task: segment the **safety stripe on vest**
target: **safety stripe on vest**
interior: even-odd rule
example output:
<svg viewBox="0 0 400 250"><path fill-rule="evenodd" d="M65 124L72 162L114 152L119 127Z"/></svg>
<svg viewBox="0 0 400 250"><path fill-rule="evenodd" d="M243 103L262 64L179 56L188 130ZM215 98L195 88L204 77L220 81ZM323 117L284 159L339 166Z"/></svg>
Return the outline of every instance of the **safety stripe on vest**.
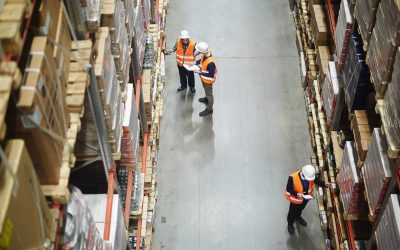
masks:
<svg viewBox="0 0 400 250"><path fill-rule="evenodd" d="M207 80L214 80L214 78L212 78L204 76L201 75L200 77Z"/></svg>
<svg viewBox="0 0 400 250"><path fill-rule="evenodd" d="M302 198L296 198L291 194L288 192L285 193L289 196L289 199L293 201L300 202L301 202L302 204L303 200Z"/></svg>

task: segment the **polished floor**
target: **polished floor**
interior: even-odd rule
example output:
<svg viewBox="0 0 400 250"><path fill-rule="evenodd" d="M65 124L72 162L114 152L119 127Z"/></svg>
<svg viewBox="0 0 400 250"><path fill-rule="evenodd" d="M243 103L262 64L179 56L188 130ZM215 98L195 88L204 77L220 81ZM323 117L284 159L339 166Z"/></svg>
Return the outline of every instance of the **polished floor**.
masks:
<svg viewBox="0 0 400 250"><path fill-rule="evenodd" d="M158 189L155 229L152 250L205 250L324 249L324 243L319 224L316 201L310 202L303 215L309 224L307 228L296 226L296 235L290 236L287 232L286 217L289 203L284 199L284 191L288 175L309 161L310 150L303 95L301 90L299 66L295 40L295 32L287 1L273 0L171 0L167 22L167 48L172 48L181 29L187 29L197 42L206 41L216 57L218 77L214 85L214 115L204 118L198 116L205 106L196 100L204 95L200 80L196 75L196 95L175 92L179 85L179 78L174 55L168 56L166 67L167 81L165 89L164 116L162 120L159 159L157 167Z"/></svg>

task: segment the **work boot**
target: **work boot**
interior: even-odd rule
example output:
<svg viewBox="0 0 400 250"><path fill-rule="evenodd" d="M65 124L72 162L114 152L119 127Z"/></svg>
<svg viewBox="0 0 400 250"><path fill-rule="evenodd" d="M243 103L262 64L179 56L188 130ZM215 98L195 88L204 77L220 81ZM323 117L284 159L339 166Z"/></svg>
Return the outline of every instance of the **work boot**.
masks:
<svg viewBox="0 0 400 250"><path fill-rule="evenodd" d="M209 115L213 113L213 110L207 109L206 109L198 114L202 117Z"/></svg>
<svg viewBox="0 0 400 250"><path fill-rule="evenodd" d="M193 95L197 92L196 91L194 87L191 87L190 90Z"/></svg>
<svg viewBox="0 0 400 250"><path fill-rule="evenodd" d="M205 97L201 97L203 98L199 98L198 101L205 104L208 104L208 99Z"/></svg>
<svg viewBox="0 0 400 250"><path fill-rule="evenodd" d="M293 235L295 230L294 226L292 225L288 225L288 231L290 235Z"/></svg>
<svg viewBox="0 0 400 250"><path fill-rule="evenodd" d="M307 222L301 217L298 217L296 220L299 224L305 227L307 226Z"/></svg>
<svg viewBox="0 0 400 250"><path fill-rule="evenodd" d="M177 89L177 93L178 93L186 89L187 88L180 87Z"/></svg>

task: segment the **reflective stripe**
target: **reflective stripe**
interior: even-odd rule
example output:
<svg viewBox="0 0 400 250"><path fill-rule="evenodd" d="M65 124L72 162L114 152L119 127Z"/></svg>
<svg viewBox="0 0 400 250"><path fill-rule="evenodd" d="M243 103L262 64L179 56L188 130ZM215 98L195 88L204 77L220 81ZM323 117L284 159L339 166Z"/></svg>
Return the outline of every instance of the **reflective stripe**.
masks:
<svg viewBox="0 0 400 250"><path fill-rule="evenodd" d="M213 78L212 78L200 75L201 78L203 79L210 80L211 81L215 79Z"/></svg>
<svg viewBox="0 0 400 250"><path fill-rule="evenodd" d="M184 53L183 46L183 45L180 39L177 41L176 60L179 66L183 66L183 64L187 62L191 63L195 62L194 52L195 48L195 42L192 40L190 40L185 52Z"/></svg>

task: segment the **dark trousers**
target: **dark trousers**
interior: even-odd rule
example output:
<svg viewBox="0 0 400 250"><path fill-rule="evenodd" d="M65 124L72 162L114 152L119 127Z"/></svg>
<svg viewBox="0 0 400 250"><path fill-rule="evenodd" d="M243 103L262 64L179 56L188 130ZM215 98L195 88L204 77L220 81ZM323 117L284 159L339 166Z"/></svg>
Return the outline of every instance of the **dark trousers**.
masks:
<svg viewBox="0 0 400 250"><path fill-rule="evenodd" d="M178 69L180 77L180 83L182 88L187 88L187 84L190 87L194 88L195 86L195 82L194 73L193 71L189 71L187 70L183 67L180 67L178 64Z"/></svg>
<svg viewBox="0 0 400 250"><path fill-rule="evenodd" d="M304 208L305 208L308 202L309 201L304 200L303 204L296 204L290 203L289 210L287 217L288 226L289 225L293 225L296 219L300 217Z"/></svg>

